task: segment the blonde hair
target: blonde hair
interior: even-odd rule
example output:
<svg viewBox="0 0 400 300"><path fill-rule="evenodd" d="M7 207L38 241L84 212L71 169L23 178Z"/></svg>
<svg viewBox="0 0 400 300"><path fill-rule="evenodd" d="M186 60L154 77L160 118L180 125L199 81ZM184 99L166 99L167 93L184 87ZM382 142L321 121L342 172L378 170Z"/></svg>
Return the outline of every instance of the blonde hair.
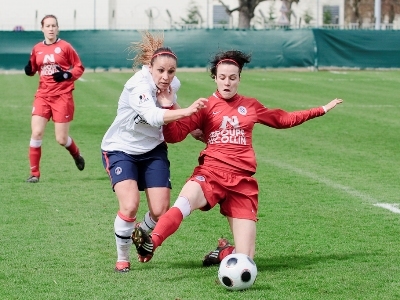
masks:
<svg viewBox="0 0 400 300"><path fill-rule="evenodd" d="M133 59L133 63L132 68L135 70L138 66L143 65L151 65L156 57L155 54L160 53L160 55L170 55L176 59L176 55L173 52L169 47L163 47L164 40L164 36L163 32L155 33L152 34L148 31L141 32L142 40L138 42L132 42L129 48L130 52L137 52Z"/></svg>
<svg viewBox="0 0 400 300"><path fill-rule="evenodd" d="M138 42L132 42L131 45L130 50L137 53L133 59L133 69L137 68L140 65L146 65L151 63L152 56L157 49L163 46L164 41L164 37L163 33L158 33L152 34L148 31L143 31L145 32L141 32L142 40Z"/></svg>

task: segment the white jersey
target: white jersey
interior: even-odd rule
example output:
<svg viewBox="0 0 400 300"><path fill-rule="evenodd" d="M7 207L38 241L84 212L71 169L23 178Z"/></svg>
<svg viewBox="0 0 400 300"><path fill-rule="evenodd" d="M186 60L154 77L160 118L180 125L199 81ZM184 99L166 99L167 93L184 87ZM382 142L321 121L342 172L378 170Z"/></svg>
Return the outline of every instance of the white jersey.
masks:
<svg viewBox="0 0 400 300"><path fill-rule="evenodd" d="M161 108L157 101L156 93L157 88L147 66L143 66L142 69L135 74L127 81L121 94L118 103L117 115L109 128L105 134L101 143L101 149L107 151L122 151L126 153L136 155L146 153L150 151L165 140L162 132L163 118L166 110ZM176 102L176 93L180 87L180 82L177 77L174 77L171 86L175 95L174 102Z"/></svg>

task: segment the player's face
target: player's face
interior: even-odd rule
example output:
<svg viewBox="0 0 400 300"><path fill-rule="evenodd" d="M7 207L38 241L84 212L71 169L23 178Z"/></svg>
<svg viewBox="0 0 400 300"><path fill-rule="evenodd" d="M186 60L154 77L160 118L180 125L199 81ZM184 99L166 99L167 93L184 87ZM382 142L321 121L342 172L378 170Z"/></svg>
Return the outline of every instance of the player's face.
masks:
<svg viewBox="0 0 400 300"><path fill-rule="evenodd" d="M229 99L233 97L237 92L240 79L239 69L238 66L231 64L226 64L222 63L217 67L217 71L215 81L217 85L217 89L224 99Z"/></svg>
<svg viewBox="0 0 400 300"><path fill-rule="evenodd" d="M55 42L55 41L57 38L58 33L59 29L58 27L57 20L53 18L45 18L43 22L42 31L46 40L46 42Z"/></svg>
<svg viewBox="0 0 400 300"><path fill-rule="evenodd" d="M157 56L153 62L153 65L149 65L149 70L156 85L162 92L168 89L175 75L177 66L174 58L167 56Z"/></svg>

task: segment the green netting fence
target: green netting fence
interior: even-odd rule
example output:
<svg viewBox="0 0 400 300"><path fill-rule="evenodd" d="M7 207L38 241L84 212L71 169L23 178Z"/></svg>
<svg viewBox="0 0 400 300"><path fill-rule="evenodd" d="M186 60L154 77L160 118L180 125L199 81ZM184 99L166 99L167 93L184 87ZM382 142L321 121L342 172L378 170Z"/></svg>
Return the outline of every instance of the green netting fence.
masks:
<svg viewBox="0 0 400 300"><path fill-rule="evenodd" d="M178 67L207 67L211 58L217 51L236 49L252 54L252 61L247 67L254 68L292 68L313 67L317 68L330 67L359 68L400 68L400 31L372 30L334 30L312 29L290 30L250 30L194 29L182 31L164 31L165 45L170 47L178 54ZM141 35L139 31L103 30L85 30L81 31L60 31L60 37L71 43L78 52L86 68L131 68L133 54L128 51L131 42L140 41ZM0 31L0 69L9 70L13 69L22 70L28 60L30 51L35 44L43 39L43 33L39 31L28 31L22 32Z"/></svg>

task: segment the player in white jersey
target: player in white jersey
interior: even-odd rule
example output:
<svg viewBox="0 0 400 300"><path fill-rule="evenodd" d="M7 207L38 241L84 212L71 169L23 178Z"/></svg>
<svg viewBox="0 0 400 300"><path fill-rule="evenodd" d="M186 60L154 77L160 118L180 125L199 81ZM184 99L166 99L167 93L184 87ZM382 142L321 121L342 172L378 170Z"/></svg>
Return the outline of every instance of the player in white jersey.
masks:
<svg viewBox="0 0 400 300"><path fill-rule="evenodd" d="M167 155L167 148L162 131L162 125L192 114L205 107L207 99L201 98L197 100L189 107L181 109L176 102L176 93L181 85L175 75L177 66L177 57L171 49L163 46L163 37L144 32L142 42L133 44L132 49L138 52L135 58L134 68L139 64L143 65L141 70L132 76L125 84L118 103L117 116L105 134L101 144L103 164L110 178L111 184L119 203L119 210L114 222L114 226L117 250L117 259L115 270L121 272L126 272L130 270L130 260L129 256L132 243L131 235L136 225L148 233L153 229L159 217L168 210L170 203L170 188L171 190L169 163ZM136 223L136 215L138 210L140 197L139 191L145 191L149 209L141 223ZM161 93L166 93L171 97L156 97Z"/></svg>
<svg viewBox="0 0 400 300"><path fill-rule="evenodd" d="M158 88L152 78L148 65L143 65L141 70L138 72L127 81L121 94L118 104L118 112L116 118L109 128L104 137L101 146L102 150L111 151L117 149L126 153L136 155L142 154L148 152L164 141L161 127L164 123L164 112L161 107L157 102L157 94ZM172 91L175 95L173 104L176 104L176 93L180 87L180 82L176 76L174 76L171 83L171 87ZM159 54L165 56L168 54Z"/></svg>

